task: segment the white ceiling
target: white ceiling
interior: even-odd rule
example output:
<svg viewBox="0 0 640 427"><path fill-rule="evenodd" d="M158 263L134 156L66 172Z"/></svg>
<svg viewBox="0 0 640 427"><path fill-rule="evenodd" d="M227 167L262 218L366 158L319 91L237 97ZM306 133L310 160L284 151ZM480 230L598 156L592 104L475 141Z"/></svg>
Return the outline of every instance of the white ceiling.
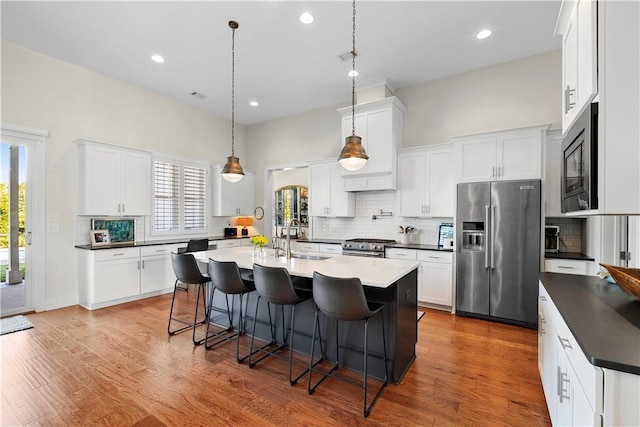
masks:
<svg viewBox="0 0 640 427"><path fill-rule="evenodd" d="M117 1L87 2L81 1L1 2L1 34L3 39L25 47L208 110L221 117L230 118L231 100L231 32L227 21L236 20L239 24L236 36L236 123L251 124L332 105L349 105L351 101L350 60L342 62L337 56L351 51L351 1L236 1ZM560 39L552 35L561 1L381 1L359 0L356 5L356 48L359 53L356 66L360 73L356 80L356 90L388 82L396 89L512 60L559 49ZM302 24L297 18L306 10L316 17L311 25ZM474 35L483 28L493 29L493 36L478 41ZM153 53L164 55L166 62L160 65L149 60ZM193 91L206 95L206 100L190 96ZM253 98L261 103L256 109L247 104Z"/></svg>

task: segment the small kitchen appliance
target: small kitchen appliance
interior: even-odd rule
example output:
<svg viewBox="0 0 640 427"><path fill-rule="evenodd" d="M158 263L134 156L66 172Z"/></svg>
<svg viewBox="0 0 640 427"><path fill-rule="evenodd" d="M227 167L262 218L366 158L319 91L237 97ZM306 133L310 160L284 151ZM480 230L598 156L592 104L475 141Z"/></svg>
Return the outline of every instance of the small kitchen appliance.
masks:
<svg viewBox="0 0 640 427"><path fill-rule="evenodd" d="M224 237L230 237L237 236L237 228L235 227L225 227L224 230Z"/></svg>
<svg viewBox="0 0 640 427"><path fill-rule="evenodd" d="M545 226L545 253L559 253L560 226Z"/></svg>
<svg viewBox="0 0 640 427"><path fill-rule="evenodd" d="M342 250L342 255L352 256L371 257L384 258L385 254L385 245L396 243L395 240L364 238L359 238L357 239L353 239L345 240L342 244L343 252Z"/></svg>

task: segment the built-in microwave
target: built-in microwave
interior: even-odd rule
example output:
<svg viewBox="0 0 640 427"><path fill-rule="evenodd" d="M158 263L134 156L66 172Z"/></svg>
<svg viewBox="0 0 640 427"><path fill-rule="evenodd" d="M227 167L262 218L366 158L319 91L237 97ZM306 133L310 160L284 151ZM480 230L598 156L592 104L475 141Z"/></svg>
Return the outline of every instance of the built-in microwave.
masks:
<svg viewBox="0 0 640 427"><path fill-rule="evenodd" d="M562 143L561 194L561 212L573 212L598 208L597 187L597 137L598 103L591 103L585 109L567 132Z"/></svg>

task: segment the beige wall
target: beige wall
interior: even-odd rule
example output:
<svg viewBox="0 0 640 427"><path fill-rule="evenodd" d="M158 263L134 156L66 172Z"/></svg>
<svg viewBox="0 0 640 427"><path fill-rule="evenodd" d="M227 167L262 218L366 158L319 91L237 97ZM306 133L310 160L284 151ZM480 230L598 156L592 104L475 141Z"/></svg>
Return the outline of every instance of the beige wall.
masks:
<svg viewBox="0 0 640 427"><path fill-rule="evenodd" d="M46 247L46 308L53 308L78 303L77 262L74 236L78 171L75 147L72 142L80 137L179 156L200 159L214 163L223 163L230 152L230 122L171 99L3 41L2 47L1 102L3 123L49 131L49 137L46 143L46 213L59 215L59 233L48 233ZM236 145L238 156L244 157L244 128L237 125Z"/></svg>

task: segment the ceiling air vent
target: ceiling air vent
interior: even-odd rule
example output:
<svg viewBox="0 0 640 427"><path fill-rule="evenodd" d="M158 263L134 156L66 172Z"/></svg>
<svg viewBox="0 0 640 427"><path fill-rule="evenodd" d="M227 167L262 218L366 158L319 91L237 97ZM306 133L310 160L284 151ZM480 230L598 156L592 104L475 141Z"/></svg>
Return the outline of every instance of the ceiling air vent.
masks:
<svg viewBox="0 0 640 427"><path fill-rule="evenodd" d="M342 62L349 60L351 60L352 56L352 55L351 51L348 51L341 54L337 55L338 59ZM360 56L359 55L359 54L356 50L356 57Z"/></svg>
<svg viewBox="0 0 640 427"><path fill-rule="evenodd" d="M206 95L199 93L194 91L194 92L191 93L191 95L199 99L206 99L207 97Z"/></svg>

